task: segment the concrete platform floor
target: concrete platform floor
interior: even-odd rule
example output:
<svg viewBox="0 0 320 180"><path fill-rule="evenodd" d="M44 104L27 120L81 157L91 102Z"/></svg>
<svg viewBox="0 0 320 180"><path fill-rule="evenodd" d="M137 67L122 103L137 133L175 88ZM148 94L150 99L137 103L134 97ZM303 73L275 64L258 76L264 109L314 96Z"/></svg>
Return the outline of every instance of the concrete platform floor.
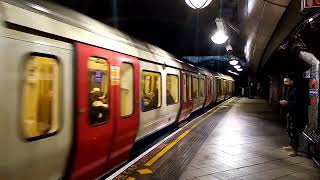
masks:
<svg viewBox="0 0 320 180"><path fill-rule="evenodd" d="M195 119L174 134L154 149L136 161L134 161L118 173L113 174L107 179L126 180L196 180L239 179L260 180L268 179L301 180L306 179L315 180L320 179L320 169L314 165L313 161L302 156L288 157L289 152L282 150L281 147L288 144L288 138L285 131L282 127L280 118L278 114L272 110L265 100L261 99L233 98L223 103L208 111L200 117Z"/></svg>
<svg viewBox="0 0 320 180"><path fill-rule="evenodd" d="M179 177L180 180L205 180L228 179L251 179L255 180L266 179L297 180L308 179L313 180L320 179L320 169L314 165L313 161L307 158L300 156L292 157L288 157L288 153L280 148L284 145L287 145L288 139L286 134L279 122L279 116L271 110L271 107L267 104L265 100L259 99L253 99L241 98L226 112L220 115L220 121L194 155L192 161L185 167L183 172Z"/></svg>

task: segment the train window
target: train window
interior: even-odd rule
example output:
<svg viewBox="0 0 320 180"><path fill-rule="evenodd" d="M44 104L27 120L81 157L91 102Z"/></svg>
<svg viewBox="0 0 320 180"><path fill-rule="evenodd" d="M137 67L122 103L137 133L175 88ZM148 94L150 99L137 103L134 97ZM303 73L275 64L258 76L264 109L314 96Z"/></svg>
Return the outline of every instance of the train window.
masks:
<svg viewBox="0 0 320 180"><path fill-rule="evenodd" d="M186 74L183 74L183 102L186 102L187 100L187 79L185 78L187 78Z"/></svg>
<svg viewBox="0 0 320 180"><path fill-rule="evenodd" d="M160 107L161 105L161 74L157 72L155 72L143 70L142 73L142 80L141 84L142 96L142 109L143 111L147 111L155 109Z"/></svg>
<svg viewBox="0 0 320 180"><path fill-rule="evenodd" d="M194 77L192 79L192 97L194 98L198 98L199 96L199 79Z"/></svg>
<svg viewBox="0 0 320 180"><path fill-rule="evenodd" d="M107 121L109 114L109 78L110 76L109 65L106 59L101 58L97 57L90 57L88 60L88 69L89 91L89 123L92 125L96 125L101 124Z"/></svg>
<svg viewBox="0 0 320 180"><path fill-rule="evenodd" d="M204 89L204 79L200 79L199 84L199 91L200 97L204 97L204 92L205 94Z"/></svg>
<svg viewBox="0 0 320 180"><path fill-rule="evenodd" d="M192 82L191 75L186 76L188 77L188 99L191 100L192 100Z"/></svg>
<svg viewBox="0 0 320 180"><path fill-rule="evenodd" d="M56 133L58 130L60 125L59 120L59 100L60 94L59 90L60 80L59 76L60 74L60 67L55 57L47 57L35 55L31 55L26 63L24 74L23 92L22 99L22 117L23 133L24 137L31 141L34 138L40 137Z"/></svg>
<svg viewBox="0 0 320 180"><path fill-rule="evenodd" d="M151 85L150 80L151 82L151 76L147 75L145 75L144 78L144 86L143 90L144 88L144 93L147 94L151 93Z"/></svg>
<svg viewBox="0 0 320 180"><path fill-rule="evenodd" d="M133 113L133 88L133 68L132 64L126 63L122 63L120 67L120 76L121 100L121 115L122 117L129 116Z"/></svg>
<svg viewBox="0 0 320 180"><path fill-rule="evenodd" d="M178 76L176 75L172 75L168 74L166 80L166 95L167 105L175 104L179 102L179 85Z"/></svg>

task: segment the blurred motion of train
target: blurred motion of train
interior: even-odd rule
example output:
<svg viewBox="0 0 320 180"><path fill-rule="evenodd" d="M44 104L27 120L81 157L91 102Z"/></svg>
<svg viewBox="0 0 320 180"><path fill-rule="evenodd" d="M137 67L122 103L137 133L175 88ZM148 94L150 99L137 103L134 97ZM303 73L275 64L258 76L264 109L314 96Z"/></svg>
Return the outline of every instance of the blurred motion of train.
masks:
<svg viewBox="0 0 320 180"><path fill-rule="evenodd" d="M94 179L115 168L127 160L134 144L139 140L169 125L183 121L193 112L205 107L212 103L232 96L234 89L234 81L231 77L218 73L212 73L176 59L165 51L149 44L140 42L112 28L71 10L43 1L22 1L0 0L0 81L2 85L0 91L1 108L0 135L0 179L10 180L27 179L37 180L52 179Z"/></svg>

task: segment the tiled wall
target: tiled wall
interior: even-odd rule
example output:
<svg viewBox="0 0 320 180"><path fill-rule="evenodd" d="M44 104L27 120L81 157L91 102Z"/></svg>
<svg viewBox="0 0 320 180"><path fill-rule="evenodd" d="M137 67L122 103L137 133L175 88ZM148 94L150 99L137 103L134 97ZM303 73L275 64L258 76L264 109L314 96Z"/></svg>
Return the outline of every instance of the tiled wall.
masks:
<svg viewBox="0 0 320 180"><path fill-rule="evenodd" d="M309 123L310 129L315 129L317 127L318 121L318 105L313 106L309 105L308 113L309 119ZM317 80L318 83L319 81L319 62L313 62L311 67L310 70L310 83L313 79ZM317 96L317 100L319 103L319 96ZM317 91L319 91L319 89L317 86Z"/></svg>
<svg viewBox="0 0 320 180"><path fill-rule="evenodd" d="M308 110L309 124L309 128L305 130L307 131L312 130L316 128L318 124L318 116L319 96L318 91L319 93L319 70L320 66L319 65L319 60L312 54L307 52L301 51L299 55L301 59L308 63L310 67L310 83L308 84L311 84L311 81L316 80L317 84L316 88L314 89L312 89L310 85L309 90L309 94L310 100L313 95L315 98L317 103L314 105L309 104ZM312 92L317 92L317 94L316 95L311 93Z"/></svg>

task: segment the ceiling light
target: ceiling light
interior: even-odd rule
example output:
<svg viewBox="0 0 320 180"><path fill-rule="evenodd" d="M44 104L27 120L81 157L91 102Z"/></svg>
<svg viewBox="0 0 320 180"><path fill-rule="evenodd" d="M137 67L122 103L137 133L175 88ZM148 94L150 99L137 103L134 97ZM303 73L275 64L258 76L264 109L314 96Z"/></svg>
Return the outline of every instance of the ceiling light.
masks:
<svg viewBox="0 0 320 180"><path fill-rule="evenodd" d="M228 62L232 65L233 65L233 66L238 64L238 60L234 59L232 59Z"/></svg>
<svg viewBox="0 0 320 180"><path fill-rule="evenodd" d="M235 75L239 75L239 74L230 70L228 70L228 72L234 74Z"/></svg>
<svg viewBox="0 0 320 180"><path fill-rule="evenodd" d="M239 65L234 65L234 68L237 69L241 68L241 66Z"/></svg>
<svg viewBox="0 0 320 180"><path fill-rule="evenodd" d="M222 44L226 42L228 38L228 36L222 31L217 31L211 38L212 41L216 44Z"/></svg>
<svg viewBox="0 0 320 180"><path fill-rule="evenodd" d="M237 71L243 71L243 69L242 68L238 68Z"/></svg>
<svg viewBox="0 0 320 180"><path fill-rule="evenodd" d="M210 4L212 0L186 0L184 1L188 4L187 5L194 9L200 9L204 8Z"/></svg>

